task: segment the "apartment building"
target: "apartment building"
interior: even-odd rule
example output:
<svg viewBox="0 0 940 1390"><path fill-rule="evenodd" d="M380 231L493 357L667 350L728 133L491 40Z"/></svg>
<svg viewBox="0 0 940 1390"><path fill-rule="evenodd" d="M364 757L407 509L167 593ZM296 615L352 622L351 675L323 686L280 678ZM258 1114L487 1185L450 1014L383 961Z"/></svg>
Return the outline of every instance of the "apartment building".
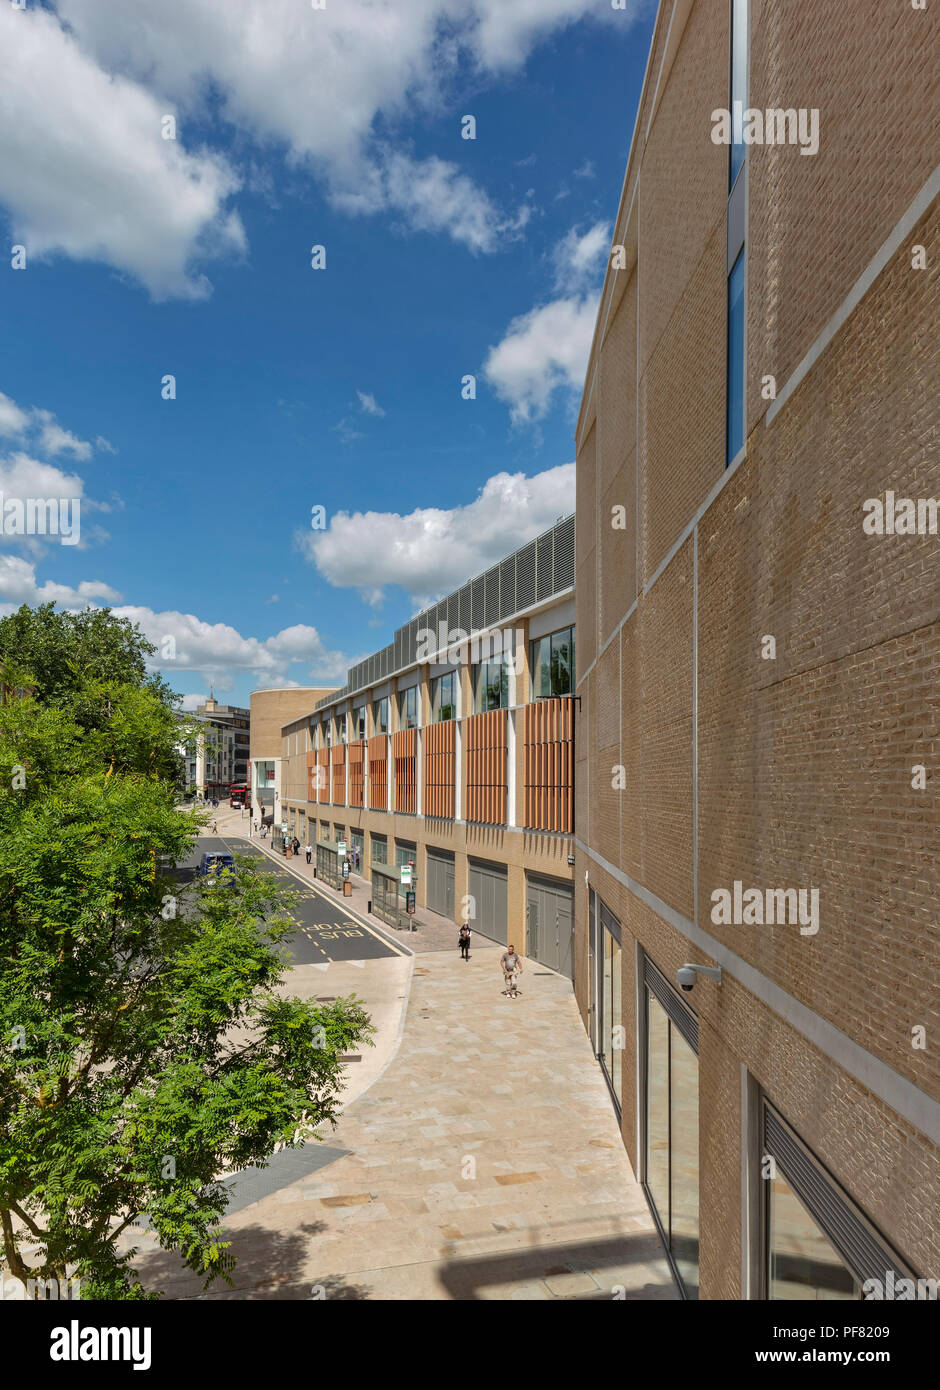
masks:
<svg viewBox="0 0 940 1390"><path fill-rule="evenodd" d="M406 899L399 868L409 866L417 908L429 908L503 944L511 941L531 957L571 977L574 773L573 715L575 670L574 519L571 515L397 630L391 643L351 669L345 686L321 699L311 713L286 723L282 731L283 821L300 840L345 842L366 877L377 866L375 908L396 923Z"/></svg>
<svg viewBox="0 0 940 1390"><path fill-rule="evenodd" d="M329 694L333 687L324 686L312 687L260 688L250 694L250 737L247 782L250 786L253 812L270 824L274 824L276 811L279 819L282 794L282 729L285 724L310 710L319 699Z"/></svg>
<svg viewBox="0 0 940 1390"><path fill-rule="evenodd" d="M711 1299L858 1299L898 1278L940 1276L940 1086L937 941L940 616L936 527L940 233L936 65L940 8L907 4L787 5L756 0L662 0L654 30L577 425L576 579L577 609L575 993L633 1163L658 1221L682 1292Z"/></svg>
<svg viewBox="0 0 940 1390"><path fill-rule="evenodd" d="M194 744L184 750L185 779L187 790L194 790L210 798L227 798L231 785L243 785L247 779L250 738L250 711L246 708L220 704L211 696L189 715L203 726Z"/></svg>

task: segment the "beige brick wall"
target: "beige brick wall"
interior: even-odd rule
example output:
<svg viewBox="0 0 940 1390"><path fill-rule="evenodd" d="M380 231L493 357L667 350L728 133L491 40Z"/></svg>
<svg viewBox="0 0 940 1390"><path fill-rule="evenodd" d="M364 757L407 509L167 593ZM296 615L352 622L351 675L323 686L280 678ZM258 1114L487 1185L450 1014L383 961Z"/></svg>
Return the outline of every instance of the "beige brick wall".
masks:
<svg viewBox="0 0 940 1390"><path fill-rule="evenodd" d="M807 158L791 147L751 146L749 155L750 207L748 274L748 336L754 365L749 380L749 428L769 405L760 398L759 374L773 373L780 389L937 164L938 52L940 48L940 8L934 4L916 12L909 3L886 4L879 0L854 0L853 6L765 4L751 44L750 104L757 107L819 108L820 146L818 155Z"/></svg>
<svg viewBox="0 0 940 1390"><path fill-rule="evenodd" d="M253 691L250 697L251 722L250 737L250 756L252 761L279 758L281 754L281 731L285 724L311 712L320 699L330 694L335 687L293 687L289 688Z"/></svg>
<svg viewBox="0 0 940 1390"><path fill-rule="evenodd" d="M940 861L940 806L934 792L940 750L938 536L868 537L861 530L863 500L884 495L940 497L937 452L940 205L922 218L768 429L756 394L765 371L782 387L937 163L927 124L935 118L937 15L865 2L853 9L753 4L750 104L821 108L821 155L751 146L747 264L749 453L735 476L725 477L727 147L710 144L711 109L729 105L728 4L699 0L692 7L647 143L634 146L629 178L639 176L639 259L635 278L605 289L602 307L622 296L591 356L579 430L577 548L579 672L577 827L593 854L576 853L575 993L587 1027L591 1003L585 875L623 925L624 1136L631 1161L636 1155L634 950L637 941L671 981L685 960L711 964L680 930L604 870L593 855L609 862L931 1097L940 1095L938 1050L911 1047L912 1027L937 1037L937 865ZM940 1272L940 1160L936 1146L726 970L720 987L703 981L690 998L699 1015L701 1296L741 1296L741 1065L874 1223L923 1276ZM821 931L802 937L796 927L717 926L710 919L712 889L743 885L820 889ZM639 577L630 572L635 533L610 535L609 506L630 488L634 456L639 481ZM715 486L725 480L714 502L627 619L629 609ZM662 6L653 43L657 71L672 7ZM612 762L624 766L627 785L618 799L607 793ZM639 302L639 387L628 327ZM911 246L927 246L929 270L911 269ZM927 791L911 789L912 767L928 767ZM760 660L763 635L777 638L776 661ZM618 640L596 655L621 622Z"/></svg>

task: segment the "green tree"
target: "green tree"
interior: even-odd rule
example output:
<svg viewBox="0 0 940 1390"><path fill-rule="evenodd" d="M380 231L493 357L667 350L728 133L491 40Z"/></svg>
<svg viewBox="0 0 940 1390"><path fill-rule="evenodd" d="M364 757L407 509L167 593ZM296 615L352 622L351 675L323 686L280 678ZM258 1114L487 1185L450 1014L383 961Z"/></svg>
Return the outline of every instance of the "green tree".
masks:
<svg viewBox="0 0 940 1390"><path fill-rule="evenodd" d="M148 687L167 707L176 708L180 700L158 674L147 674L147 661L158 652L131 620L115 616L110 609L88 609L79 613L57 612L52 602L34 608L24 605L0 621L0 653L5 661L30 673L37 700L47 703L68 699L76 686L94 679Z"/></svg>
<svg viewBox="0 0 940 1390"><path fill-rule="evenodd" d="M290 1146L320 1136L319 1129L335 1121L342 1085L341 1053L370 1040L371 1024L354 996L328 1007L281 996L286 964L282 943L294 927L283 892L249 860L239 863L234 888L180 888L157 869L164 855L174 864L191 852L201 818L175 810L172 776L179 725L139 668L130 682L81 678L87 662L59 674L56 701L17 699L0 709L0 1226L6 1263L16 1278L81 1279L83 1297L146 1298L120 1237L131 1221L146 1213L161 1243L207 1280L230 1279L234 1262L221 1230L227 1195L218 1174L266 1160L278 1141Z"/></svg>

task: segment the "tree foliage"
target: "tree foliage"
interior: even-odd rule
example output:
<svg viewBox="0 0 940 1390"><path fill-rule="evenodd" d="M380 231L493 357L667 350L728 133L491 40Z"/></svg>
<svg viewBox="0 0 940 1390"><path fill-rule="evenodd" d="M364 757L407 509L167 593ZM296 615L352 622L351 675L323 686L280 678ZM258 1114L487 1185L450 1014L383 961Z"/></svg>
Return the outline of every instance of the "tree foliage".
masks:
<svg viewBox="0 0 940 1390"><path fill-rule="evenodd" d="M219 1174L266 1160L275 1146L319 1137L318 1127L335 1122L342 1084L341 1054L369 1039L371 1024L355 997L326 1007L284 996L285 940L294 927L283 890L251 860L240 859L234 889L181 888L159 865L188 857L201 820L174 805L177 720L122 637L99 673L88 656L108 646L92 622L64 668L32 638L14 658L30 665L40 694L0 708L0 1222L5 1260L16 1278L81 1279L83 1297L136 1298L146 1295L118 1241L127 1226L145 1213L163 1246L207 1279L230 1278L233 1262L221 1226L227 1198Z"/></svg>

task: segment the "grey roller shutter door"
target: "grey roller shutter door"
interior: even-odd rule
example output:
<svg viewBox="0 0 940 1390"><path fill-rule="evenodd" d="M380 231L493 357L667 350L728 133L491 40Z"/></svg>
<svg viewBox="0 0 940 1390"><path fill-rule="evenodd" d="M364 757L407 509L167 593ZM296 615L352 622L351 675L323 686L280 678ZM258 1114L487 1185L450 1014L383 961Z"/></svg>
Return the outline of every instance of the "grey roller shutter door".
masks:
<svg viewBox="0 0 940 1390"><path fill-rule="evenodd" d="M454 854L428 848L427 853L427 903L428 909L454 920L455 870Z"/></svg>
<svg viewBox="0 0 940 1390"><path fill-rule="evenodd" d="M479 933L503 945L508 944L508 913L507 874L505 869L479 861L469 860L469 891L473 901L474 914L470 921L471 930ZM516 946L521 946L521 942L513 942Z"/></svg>
<svg viewBox="0 0 940 1390"><path fill-rule="evenodd" d="M526 894L527 939L525 949L527 955L568 978L572 978L573 889L571 885L529 876L527 880Z"/></svg>

